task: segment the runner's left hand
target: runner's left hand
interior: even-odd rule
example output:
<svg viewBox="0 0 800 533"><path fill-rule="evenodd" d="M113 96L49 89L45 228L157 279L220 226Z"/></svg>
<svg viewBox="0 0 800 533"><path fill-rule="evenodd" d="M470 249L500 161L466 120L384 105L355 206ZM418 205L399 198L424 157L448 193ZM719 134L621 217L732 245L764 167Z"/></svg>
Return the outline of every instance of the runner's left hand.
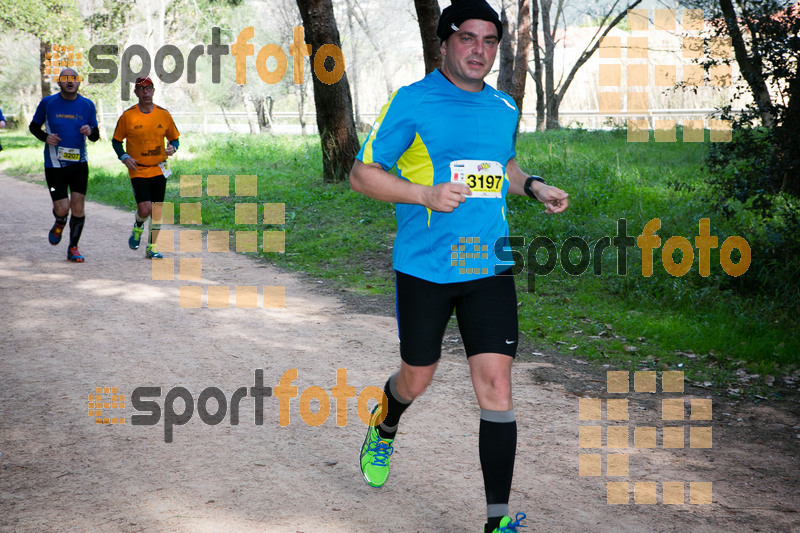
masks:
<svg viewBox="0 0 800 533"><path fill-rule="evenodd" d="M555 186L546 186L537 189L535 193L538 200L546 206L545 213L550 214L554 214L563 212L569 207L568 196L569 196L566 192Z"/></svg>

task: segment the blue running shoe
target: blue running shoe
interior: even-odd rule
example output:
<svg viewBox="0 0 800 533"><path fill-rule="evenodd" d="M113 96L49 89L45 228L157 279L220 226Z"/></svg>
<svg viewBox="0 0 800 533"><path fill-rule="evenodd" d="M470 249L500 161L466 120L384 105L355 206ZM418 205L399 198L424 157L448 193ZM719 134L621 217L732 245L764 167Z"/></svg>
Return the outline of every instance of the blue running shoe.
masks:
<svg viewBox="0 0 800 533"><path fill-rule="evenodd" d="M65 225L55 222L53 226L49 232L48 237L49 243L54 246L60 243Z"/></svg>
<svg viewBox="0 0 800 533"><path fill-rule="evenodd" d="M84 257L81 255L77 246L73 246L68 249L67 260L72 262L79 263L84 262Z"/></svg>
<svg viewBox="0 0 800 533"><path fill-rule="evenodd" d="M157 251L157 250L154 244L149 244L146 248L146 258L153 259L162 259L163 255Z"/></svg>
<svg viewBox="0 0 800 533"><path fill-rule="evenodd" d="M129 237L128 243L130 248L134 250L139 249L140 242L144 227L142 226L140 227L134 224L131 235Z"/></svg>

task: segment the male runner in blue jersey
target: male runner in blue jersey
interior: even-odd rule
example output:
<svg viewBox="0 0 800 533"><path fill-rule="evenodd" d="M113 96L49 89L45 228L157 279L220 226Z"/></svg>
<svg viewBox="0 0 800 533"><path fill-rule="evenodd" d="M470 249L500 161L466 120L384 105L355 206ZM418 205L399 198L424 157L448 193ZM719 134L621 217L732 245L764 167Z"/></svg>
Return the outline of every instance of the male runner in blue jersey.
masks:
<svg viewBox="0 0 800 533"><path fill-rule="evenodd" d="M361 472L367 484L380 488L386 481L400 414L430 385L440 354L444 330L454 308L468 360L473 385L481 411L479 449L487 503L486 532L516 532L525 514L519 513L514 521L507 514L516 448L517 430L511 391L511 367L518 341L516 294L512 275L495 275L494 243L507 235L505 194L529 195L546 205L546 213L561 213L568 207L567 193L523 172L515 161L515 139L518 111L511 97L483 83L494 62L503 27L495 11L483 0L460 0L443 10L438 26L443 66L420 81L397 91L382 110L359 153L350 176L351 188L368 196L396 204L397 232L393 253L401 359L400 370L389 378L384 388L388 401L386 413L377 405L361 452ZM387 171L397 166L397 177Z"/></svg>
<svg viewBox="0 0 800 533"><path fill-rule="evenodd" d="M84 204L88 181L88 162L85 138L94 142L100 139L95 107L92 101L78 94L80 79L75 70L68 68L61 71L58 83L60 92L44 98L40 101L29 127L30 132L44 143L45 176L52 200L55 222L47 237L51 245L59 245L69 214L70 238L67 254L68 261L80 263L85 261L77 246L85 221Z"/></svg>

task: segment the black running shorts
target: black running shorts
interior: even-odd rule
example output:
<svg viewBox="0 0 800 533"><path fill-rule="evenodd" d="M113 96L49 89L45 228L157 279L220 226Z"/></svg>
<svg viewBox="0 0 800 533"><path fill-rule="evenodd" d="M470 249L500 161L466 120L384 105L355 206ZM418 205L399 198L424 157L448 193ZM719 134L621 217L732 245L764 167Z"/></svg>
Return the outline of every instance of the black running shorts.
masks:
<svg viewBox="0 0 800 533"><path fill-rule="evenodd" d="M467 356L483 353L498 353L515 357L518 341L517 301L513 276L492 276L476 280L455 283L439 284L395 271L397 316L402 360L411 366L426 366L437 362L440 357L442 341L445 329L454 309Z"/></svg>
<svg viewBox="0 0 800 533"><path fill-rule="evenodd" d="M136 203L149 202L164 202L167 179L162 175L148 178L131 178L131 183Z"/></svg>
<svg viewBox="0 0 800 533"><path fill-rule="evenodd" d="M80 162L57 168L45 168L45 176L50 195L53 202L67 198L71 192L86 195L88 182L88 162Z"/></svg>

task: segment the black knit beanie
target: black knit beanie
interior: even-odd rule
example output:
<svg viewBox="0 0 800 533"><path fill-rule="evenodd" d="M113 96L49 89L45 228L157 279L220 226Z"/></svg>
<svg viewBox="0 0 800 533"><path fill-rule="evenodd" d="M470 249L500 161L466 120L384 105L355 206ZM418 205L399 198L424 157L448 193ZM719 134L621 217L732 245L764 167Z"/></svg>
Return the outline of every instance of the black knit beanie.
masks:
<svg viewBox="0 0 800 533"><path fill-rule="evenodd" d="M437 29L437 35L443 43L451 35L458 30L459 26L465 21L471 19L485 20L492 23L496 26L498 39L502 38L503 30L498 14L485 0L452 0L452 4L443 10L440 17Z"/></svg>

